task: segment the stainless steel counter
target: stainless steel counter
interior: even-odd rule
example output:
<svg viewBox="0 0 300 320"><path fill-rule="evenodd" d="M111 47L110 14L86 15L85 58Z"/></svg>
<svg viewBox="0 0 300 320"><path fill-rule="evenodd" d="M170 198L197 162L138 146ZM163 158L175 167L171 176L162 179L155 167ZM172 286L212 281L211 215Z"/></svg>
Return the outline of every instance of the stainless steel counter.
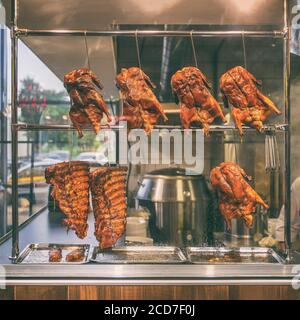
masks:
<svg viewBox="0 0 300 320"><path fill-rule="evenodd" d="M12 241L8 240L0 246L0 262L5 269L7 285L28 284L106 284L116 285L127 284L179 284L183 285L200 284L245 284L262 285L267 284L286 285L290 285L295 275L300 274L300 265L281 265L277 264L267 265L260 264L250 265L191 265L187 264L177 265L100 265L94 264L62 266L52 265L17 265L11 264L9 259L11 242ZM21 230L20 236L21 250L30 242L66 242L70 243L74 242L81 243L71 232L67 235L64 227L61 226L59 220L49 219L49 213L46 211L39 215L29 224ZM86 242L94 241L93 230L90 230ZM298 264L300 261L300 256L296 256Z"/></svg>
<svg viewBox="0 0 300 320"><path fill-rule="evenodd" d="M244 283L251 284L290 284L297 272L296 268L300 269L300 265L274 265L270 266L262 265L220 265L216 266L210 265L108 265L90 265L70 266L35 266L13 265L4 265L7 279L13 284L26 282L27 283L61 283L72 284L76 283L85 284L97 283L106 284L145 284L149 283L154 284L194 284L198 283L213 284L240 284Z"/></svg>

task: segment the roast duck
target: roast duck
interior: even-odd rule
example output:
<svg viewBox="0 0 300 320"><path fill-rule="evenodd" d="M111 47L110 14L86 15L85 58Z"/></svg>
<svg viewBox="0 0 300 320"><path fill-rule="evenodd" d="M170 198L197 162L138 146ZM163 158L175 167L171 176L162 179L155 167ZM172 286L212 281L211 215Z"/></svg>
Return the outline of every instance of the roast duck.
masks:
<svg viewBox="0 0 300 320"><path fill-rule="evenodd" d="M88 163L80 161L72 161L68 162L64 162L50 166L46 169L45 174L46 182L53 185L52 196L57 203L61 211L65 214L66 218L63 222L69 229L74 230L77 236L81 239L86 238L88 226L87 221L89 209L89 167Z"/></svg>
<svg viewBox="0 0 300 320"><path fill-rule="evenodd" d="M71 100L70 118L80 137L82 137L83 133L82 129L91 125L97 134L101 128L101 121L104 114L107 116L108 123L111 119L108 108L104 101L100 91L103 87L100 81L91 69L83 68L80 69L77 69L70 72L64 76L64 85L68 92Z"/></svg>
<svg viewBox="0 0 300 320"><path fill-rule="evenodd" d="M242 136L243 132L243 124L255 128L259 131L263 131L263 123L272 113L281 114L280 110L275 105L269 98L262 94L262 93L256 86L261 84L253 75L241 66L237 66L224 73L220 79L220 86L223 96L224 104L232 106L232 116L237 128Z"/></svg>
<svg viewBox="0 0 300 320"><path fill-rule="evenodd" d="M138 67L132 67L127 69L123 68L116 78L116 86L120 89L123 102L123 114L120 120L127 121L128 129L144 129L148 135L161 116L166 121L168 120L160 103L154 94L152 90L155 86L147 75Z"/></svg>
<svg viewBox="0 0 300 320"><path fill-rule="evenodd" d="M91 174L91 187L92 201L95 220L95 235L99 243L99 247L103 249L113 247L123 234L124 234L126 225L126 188L127 168L123 167L105 167L94 170Z"/></svg>
<svg viewBox="0 0 300 320"><path fill-rule="evenodd" d="M178 97L180 109L180 116L183 127L187 130L192 125L200 125L204 130L205 135L208 135L209 131L209 126L213 123L216 118L221 118L225 123L225 117L219 104L209 91L211 87L207 80L206 76L196 67L185 67L178 71L172 76L171 81L172 90Z"/></svg>
<svg viewBox="0 0 300 320"><path fill-rule="evenodd" d="M251 227L253 223L253 218L252 214L255 212L257 203L268 209L268 206L257 193L248 183L251 179L251 177L247 176L245 172L238 164L230 162L224 162L212 170L210 175L210 179L213 187L217 192L219 200L219 207L221 214L224 216L228 231L231 229L231 220L237 218L242 218L248 227Z"/></svg>

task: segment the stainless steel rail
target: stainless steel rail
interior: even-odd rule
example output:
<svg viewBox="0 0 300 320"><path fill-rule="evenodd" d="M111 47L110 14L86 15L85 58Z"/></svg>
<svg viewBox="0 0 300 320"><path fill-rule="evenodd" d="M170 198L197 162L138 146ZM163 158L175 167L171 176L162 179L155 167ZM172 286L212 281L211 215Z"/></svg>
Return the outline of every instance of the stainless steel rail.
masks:
<svg viewBox="0 0 300 320"><path fill-rule="evenodd" d="M81 285L85 286L90 285L100 286L141 285L145 286L150 285L176 285L185 286L208 285L228 285L267 286L291 286L293 282L292 278L274 279L263 279L259 278L255 279L243 279L245 278L237 279L233 278L223 279L216 278L208 279L168 279L132 279L128 278L120 279L121 278L115 279L68 279L67 277L64 279L35 279L30 278L28 279L23 279L19 278L15 279L6 279L3 285L9 286L28 285L47 285L51 286L58 285ZM1 286L1 279L0 284Z"/></svg>
<svg viewBox="0 0 300 320"><path fill-rule="evenodd" d="M289 262L291 258L290 252L292 243L291 236L291 130L289 126L285 133L285 166L284 170L285 176L285 241L287 253L287 261ZM284 95L285 117L285 122L291 124L290 95L290 74L291 68L290 45L291 34L290 25L289 4L289 0L284 0L284 27L285 33L283 53L284 61L283 71L284 77Z"/></svg>
<svg viewBox="0 0 300 320"><path fill-rule="evenodd" d="M76 130L75 126L69 125L50 125L28 124L17 124L15 126L17 131L25 131L48 130L56 130L60 131L69 130ZM288 124L276 124L274 125L266 125L263 127L263 131L275 130L278 131L284 131L288 130ZM210 125L210 132L218 131L237 130L235 126L231 125ZM167 129L171 130L174 129L185 130L179 125L155 125L153 129ZM124 127L116 125L109 126L105 125L100 128L103 130L116 130L123 129ZM256 131L256 129L246 126L242 127L246 131ZM87 127L85 130L93 131L92 127ZM200 129L196 127L191 127L191 130Z"/></svg>
<svg viewBox="0 0 300 320"><path fill-rule="evenodd" d="M48 125L30 124L19 124L15 125L17 131L30 131L47 130L51 130L55 131L56 130L58 131L63 130L61 131L68 130L76 130L76 128L74 126L70 125ZM107 126L109 125L105 125L101 126L102 131L103 130L107 129L116 130L124 128L121 126L115 125ZM93 131L93 128L92 127L88 127L83 130L92 131Z"/></svg>
<svg viewBox="0 0 300 320"><path fill-rule="evenodd" d="M37 30L25 29L19 28L21 29L16 29L16 36L20 37L33 36L126 36L133 37L137 35L143 37L148 37L146 36L156 37L154 36L161 37L171 36L176 37L190 37L190 30L185 31L159 30L101 30L61 30L57 29L45 30ZM233 30L223 31L217 31L202 30L198 31L193 31L193 36L206 37L233 37L237 36L240 37L244 35L248 37L270 37L281 38L285 36L285 32L280 30L266 31Z"/></svg>
<svg viewBox="0 0 300 320"><path fill-rule="evenodd" d="M14 260L19 254L19 227L18 204L18 132L15 126L18 122L18 107L17 103L18 85L18 40L15 34L15 30L17 23L17 11L18 7L17 0L11 1L11 117L11 135L12 147L11 151L12 165L12 229L12 246L11 259Z"/></svg>
<svg viewBox="0 0 300 320"><path fill-rule="evenodd" d="M66 281L80 279L84 281L90 279L102 281L109 280L119 283L123 280L152 280L156 279L162 281L173 279L186 281L191 280L210 279L213 283L217 278L229 281L247 279L257 282L271 281L275 279L279 280L288 279L289 283L295 276L294 269L296 265L255 264L251 265L242 264L216 265L152 265L142 264L138 266L129 264L115 265L107 265L91 264L71 266L67 265L56 266L46 265L27 265L4 265L6 272L6 279L40 280L46 279L51 280L65 279Z"/></svg>
<svg viewBox="0 0 300 320"><path fill-rule="evenodd" d="M239 130L233 125L211 125L209 128L210 132L220 132L230 130ZM272 130L279 131L286 131L288 128L288 124L276 124L272 125L266 125L263 127L263 131L262 133ZM165 125L156 125L155 124L154 129L176 129L185 130L179 125L175 126ZM257 132L256 128L252 128L247 126L243 126L244 131ZM202 129L198 127L191 127L192 130L198 129Z"/></svg>

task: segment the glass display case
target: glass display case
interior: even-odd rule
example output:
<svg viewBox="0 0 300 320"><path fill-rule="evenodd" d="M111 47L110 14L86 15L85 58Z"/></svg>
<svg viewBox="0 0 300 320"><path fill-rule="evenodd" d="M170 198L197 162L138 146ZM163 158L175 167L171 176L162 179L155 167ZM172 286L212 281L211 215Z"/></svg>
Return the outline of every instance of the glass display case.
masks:
<svg viewBox="0 0 300 320"><path fill-rule="evenodd" d="M140 277L147 280L159 277L186 278L189 283L195 278L199 280L211 276L216 279L227 277L230 281L259 275L273 280L277 277L289 278L296 258L292 251L291 216L291 184L295 177L292 173L291 143L298 133L293 122L291 103L291 66L290 43L291 36L290 1L252 1L242 6L240 1L213 1L211 10L193 0L187 9L182 1L155 1L153 8L134 0L130 0L126 7L118 1L104 6L107 13L100 29L93 16L87 27L84 21L85 14L72 9L72 19L63 21L57 11L51 20L26 18L29 10L25 2L11 1L11 171L7 179L7 190L12 207L12 225L11 272L37 273L42 277L46 272L52 277L64 278L68 267L67 263L54 270L48 260L42 267L27 262L27 253L55 248L61 245L89 245L86 261L74 271L74 278L96 277L131 279L136 269ZM139 66L157 86L153 89L168 118L168 122L158 121L153 129L158 132L157 146L160 160L169 151L170 161L151 162L151 145L154 135L147 136L145 154L140 162L132 163L133 153L123 152L125 144L131 149L136 141L128 134L122 123L101 123L101 134L95 135L89 127L84 132L84 137L80 139L68 116L70 104L67 92L63 91L49 99L30 83L20 82L18 72L24 62L18 50L21 41L31 48L53 69L60 79L73 68L89 67L103 79L105 101L114 117L121 117L124 110L124 98L115 85L115 76L125 68ZM127 231L111 250L101 250L93 233L94 218L92 213L88 217L89 229L86 239L78 239L71 231L67 234L61 223L63 214L51 196L51 189L44 179L45 169L62 161L88 161L92 169L100 167L117 168L125 164L128 168L126 191L127 199ZM226 122L216 121L210 124L210 135L204 136L201 126L193 126L189 132L193 138L199 132L200 140L194 140L190 151L202 164L191 175L189 164L177 162L178 150L187 133L181 122L179 107L171 83L171 78L177 70L187 66L199 67L211 84L211 93L221 105ZM243 66L262 82L260 89L281 111L280 115L273 114L265 122L260 133L249 125L243 126L244 136L240 135L232 118L232 105L227 105L220 84L220 76L235 66ZM261 196L260 205L254 205L252 227L246 226L245 219L233 219L230 230L220 212L220 196L211 185L212 170L224 162L238 164L253 180L248 184ZM275 226L281 210L283 219L284 250L275 238ZM27 152L23 158L19 151L23 139L27 139ZM164 136L170 136L170 151L164 149ZM115 138L106 149L110 135L102 137L110 131ZM2 245L6 253L9 247L7 242ZM60 6L57 2L53 7L54 12ZM32 94L34 90L38 91L33 101ZM60 60L54 56L59 52Z"/></svg>

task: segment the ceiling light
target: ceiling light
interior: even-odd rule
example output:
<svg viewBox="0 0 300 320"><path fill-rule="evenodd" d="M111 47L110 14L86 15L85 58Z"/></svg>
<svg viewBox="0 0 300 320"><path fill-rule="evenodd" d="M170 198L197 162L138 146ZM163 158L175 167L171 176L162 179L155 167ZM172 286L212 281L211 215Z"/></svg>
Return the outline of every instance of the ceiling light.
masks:
<svg viewBox="0 0 300 320"><path fill-rule="evenodd" d="M255 10L262 4L266 1L264 0L249 0L245 1L237 0L230 0L232 6L233 6L239 11L245 13L251 13Z"/></svg>

